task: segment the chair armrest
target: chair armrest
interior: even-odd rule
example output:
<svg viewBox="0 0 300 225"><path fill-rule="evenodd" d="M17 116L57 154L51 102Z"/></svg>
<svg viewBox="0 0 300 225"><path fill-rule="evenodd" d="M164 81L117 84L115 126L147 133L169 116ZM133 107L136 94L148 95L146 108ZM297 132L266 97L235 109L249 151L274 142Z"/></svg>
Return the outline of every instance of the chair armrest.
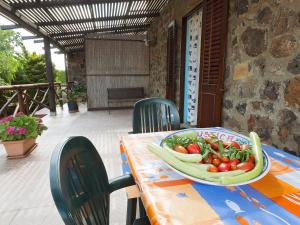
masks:
<svg viewBox="0 0 300 225"><path fill-rule="evenodd" d="M130 174L125 174L127 175L120 176L109 181L110 193L123 188L130 186L135 185L135 182L133 176Z"/></svg>

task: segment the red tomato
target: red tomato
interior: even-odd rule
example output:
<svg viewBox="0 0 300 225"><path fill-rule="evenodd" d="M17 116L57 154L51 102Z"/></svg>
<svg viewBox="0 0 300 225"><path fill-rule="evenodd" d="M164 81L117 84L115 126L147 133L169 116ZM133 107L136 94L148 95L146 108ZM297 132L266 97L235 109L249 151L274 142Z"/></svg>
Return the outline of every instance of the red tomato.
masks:
<svg viewBox="0 0 300 225"><path fill-rule="evenodd" d="M212 162L213 165L217 167L221 164L221 160L217 158L214 158Z"/></svg>
<svg viewBox="0 0 300 225"><path fill-rule="evenodd" d="M230 161L231 166L233 164L235 164L236 165L240 163L240 160L236 158Z"/></svg>
<svg viewBox="0 0 300 225"><path fill-rule="evenodd" d="M174 150L177 152L185 154L189 154L188 153L187 149L182 146L178 145L174 147Z"/></svg>
<svg viewBox="0 0 300 225"><path fill-rule="evenodd" d="M237 169L247 171L252 170L254 167L255 166L254 163L250 162L245 162L241 163L237 165Z"/></svg>
<svg viewBox="0 0 300 225"><path fill-rule="evenodd" d="M228 142L223 142L223 146L226 148L229 148L227 147L232 146L238 149L239 151L241 149L240 145L236 142L234 141L230 141Z"/></svg>
<svg viewBox="0 0 300 225"><path fill-rule="evenodd" d="M223 163L225 162L222 163L219 165L218 170L220 172L226 172L231 170L231 167L229 163Z"/></svg>
<svg viewBox="0 0 300 225"><path fill-rule="evenodd" d="M218 168L216 166L212 165L213 166L208 167L208 172L218 172Z"/></svg>
<svg viewBox="0 0 300 225"><path fill-rule="evenodd" d="M212 149L213 149L217 151L218 151L218 144L216 143L210 143Z"/></svg>
<svg viewBox="0 0 300 225"><path fill-rule="evenodd" d="M240 161L239 159L234 159L230 161L230 165L232 170L236 170L237 169L237 165L241 162Z"/></svg>
<svg viewBox="0 0 300 225"><path fill-rule="evenodd" d="M241 146L242 151L243 150L250 149L250 146L248 144L244 144L242 145Z"/></svg>
<svg viewBox="0 0 300 225"><path fill-rule="evenodd" d="M235 164L231 164L231 170L237 170L237 165Z"/></svg>
<svg viewBox="0 0 300 225"><path fill-rule="evenodd" d="M210 164L212 163L213 159L213 154L211 153L208 154L208 159L203 161L205 161L205 163Z"/></svg>
<svg viewBox="0 0 300 225"><path fill-rule="evenodd" d="M248 161L247 162L255 163L255 159L254 155L250 155Z"/></svg>
<svg viewBox="0 0 300 225"><path fill-rule="evenodd" d="M226 163L230 162L230 159L227 157L222 157L221 160L222 162Z"/></svg>
<svg viewBox="0 0 300 225"><path fill-rule="evenodd" d="M223 147L226 148L230 146L230 142L228 142L224 141L223 143Z"/></svg>
<svg viewBox="0 0 300 225"><path fill-rule="evenodd" d="M236 147L239 151L241 149L240 145L236 142L235 141L231 141L231 145L234 147Z"/></svg>
<svg viewBox="0 0 300 225"><path fill-rule="evenodd" d="M190 144L187 146L187 150L189 154L199 154L200 152L200 147L196 144Z"/></svg>

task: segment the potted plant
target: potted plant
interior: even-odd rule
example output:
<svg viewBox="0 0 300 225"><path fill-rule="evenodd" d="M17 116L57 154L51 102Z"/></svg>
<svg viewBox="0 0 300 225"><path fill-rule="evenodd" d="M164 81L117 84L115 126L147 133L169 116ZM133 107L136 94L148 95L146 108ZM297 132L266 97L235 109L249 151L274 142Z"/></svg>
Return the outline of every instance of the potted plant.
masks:
<svg viewBox="0 0 300 225"><path fill-rule="evenodd" d="M73 90L69 92L67 96L68 102L68 106L69 112L74 113L72 112L77 112L79 111L78 107L77 98L78 97L76 93Z"/></svg>
<svg viewBox="0 0 300 225"><path fill-rule="evenodd" d="M47 128L44 124L43 126L41 119L36 117L25 115L21 113L14 116L10 116L0 119L0 138L1 142L4 146L7 153L7 158L18 158L25 157L35 148L36 144L36 138L42 134L43 130L46 130Z"/></svg>
<svg viewBox="0 0 300 225"><path fill-rule="evenodd" d="M74 83L73 88L68 92L67 96L68 100L68 104L69 112L78 112L78 102L85 102L86 100L86 87L83 85L78 83Z"/></svg>

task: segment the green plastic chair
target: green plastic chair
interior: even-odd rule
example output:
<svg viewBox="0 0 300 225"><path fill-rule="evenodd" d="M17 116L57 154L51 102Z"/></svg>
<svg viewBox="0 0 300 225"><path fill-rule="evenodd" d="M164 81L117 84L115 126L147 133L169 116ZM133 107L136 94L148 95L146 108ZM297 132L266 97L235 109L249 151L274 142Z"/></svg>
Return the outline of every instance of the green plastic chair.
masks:
<svg viewBox="0 0 300 225"><path fill-rule="evenodd" d="M134 107L133 116L133 133L143 133L163 131L176 130L180 129L180 120L178 111L176 105L171 101L166 99L160 98L147 98L139 101L135 103Z"/></svg>
<svg viewBox="0 0 300 225"><path fill-rule="evenodd" d="M86 137L70 137L63 143L57 146L52 155L50 167L50 182L52 195L58 210L63 220L66 225L109 225L109 217L110 195L112 192L135 184L133 177L130 175L125 175L112 180L109 180L102 160L93 144ZM131 222L135 225L149 224L148 218L146 217ZM128 209L135 214L135 210ZM130 218L127 218L127 223Z"/></svg>

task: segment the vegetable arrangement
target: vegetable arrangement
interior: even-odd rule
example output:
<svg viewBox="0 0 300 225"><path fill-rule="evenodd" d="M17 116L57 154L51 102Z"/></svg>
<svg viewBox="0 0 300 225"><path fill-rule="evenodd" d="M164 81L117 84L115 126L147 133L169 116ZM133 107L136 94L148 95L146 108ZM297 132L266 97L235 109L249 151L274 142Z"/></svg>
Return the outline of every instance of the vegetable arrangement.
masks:
<svg viewBox="0 0 300 225"><path fill-rule="evenodd" d="M248 144L240 145L236 141L225 142L221 141L215 136L211 136L206 138L198 137L196 132L192 132L181 135L174 135L163 140L163 148L154 144L149 144L148 149L157 155L173 167L190 176L225 185L238 183L250 180L258 176L262 172L264 163L260 140L257 134L253 132L250 133L250 138L253 145L252 149Z"/></svg>

